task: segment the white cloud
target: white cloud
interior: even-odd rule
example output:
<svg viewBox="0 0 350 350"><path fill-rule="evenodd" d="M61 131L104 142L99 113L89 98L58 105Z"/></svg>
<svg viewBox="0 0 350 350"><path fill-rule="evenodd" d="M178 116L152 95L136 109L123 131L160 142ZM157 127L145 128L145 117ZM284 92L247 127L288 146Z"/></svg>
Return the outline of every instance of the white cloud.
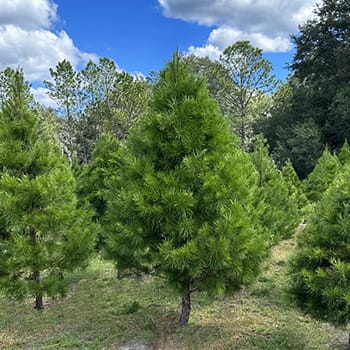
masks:
<svg viewBox="0 0 350 350"><path fill-rule="evenodd" d="M41 87L36 87L38 88L31 88L31 92L33 95L35 100L48 107L56 108L58 107L56 103L48 96L47 91L49 91L45 88Z"/></svg>
<svg viewBox="0 0 350 350"><path fill-rule="evenodd" d="M28 30L12 25L0 26L0 69L9 66L14 68L19 67L23 68L26 78L31 81L41 81L49 77L49 68L54 67L60 60L67 59L75 66L89 58L93 58L95 56L83 53L75 46L72 40L67 33L63 31L56 33L44 29Z"/></svg>
<svg viewBox="0 0 350 350"><path fill-rule="evenodd" d="M51 1L43 0L0 0L0 25L5 25L12 24L27 29L50 28L51 24L57 19L57 5Z"/></svg>
<svg viewBox="0 0 350 350"><path fill-rule="evenodd" d="M200 47L190 46L188 50L189 54L193 54L200 57L208 57L212 60L214 61L219 59L221 52L217 47L210 44L208 44L202 47Z"/></svg>
<svg viewBox="0 0 350 350"><path fill-rule="evenodd" d="M311 17L316 0L207 0L158 0L163 9L163 14L168 17L181 19L187 21L195 22L201 25L213 26L216 27L210 34L206 44L202 47L190 47L189 52L214 57L225 48L230 45L239 40L248 40L255 46L269 52L285 52L291 50L290 35L298 30L298 25L302 24L305 20Z"/></svg>
<svg viewBox="0 0 350 350"><path fill-rule="evenodd" d="M84 52L75 46L74 42L65 31L54 31L54 24L58 20L57 9L57 5L51 0L0 0L0 71L9 66L15 68L19 67L23 68L26 80L33 81L42 82L43 79L50 79L49 68L54 68L58 62L67 59L76 67L86 62L90 59L96 60L96 55ZM44 98L41 94L44 90L38 90L34 95Z"/></svg>
<svg viewBox="0 0 350 350"><path fill-rule="evenodd" d="M243 32L228 26L222 26L212 31L208 39L208 45L223 49L237 41L244 40L250 41L252 45L257 47L262 48L266 51L273 52L284 52L290 50L291 46L290 42L288 38L284 38L280 36L272 38L260 32L248 33L250 32Z"/></svg>

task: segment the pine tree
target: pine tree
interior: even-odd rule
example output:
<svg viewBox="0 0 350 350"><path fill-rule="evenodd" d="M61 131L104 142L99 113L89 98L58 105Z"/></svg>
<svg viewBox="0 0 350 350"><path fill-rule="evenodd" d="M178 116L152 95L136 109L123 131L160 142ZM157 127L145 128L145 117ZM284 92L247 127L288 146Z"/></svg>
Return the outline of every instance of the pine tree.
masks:
<svg viewBox="0 0 350 350"><path fill-rule="evenodd" d="M298 236L297 250L290 262L290 274L291 292L300 306L314 317L330 322L336 325L347 325L350 320L350 204L350 179L348 174L350 170L348 166L347 173L340 174L316 206L314 213L303 232ZM348 348L350 349L350 342Z"/></svg>
<svg viewBox="0 0 350 350"><path fill-rule="evenodd" d="M339 160L342 165L342 166L350 164L350 150L349 145L346 139L345 141L337 156Z"/></svg>
<svg viewBox="0 0 350 350"><path fill-rule="evenodd" d="M116 178L116 189L110 193L109 218L109 252L116 260L118 269L135 268L140 271L150 271L163 276L182 296L181 326L188 323L191 307L191 293L200 290L212 293L222 293L236 289L256 276L261 261L266 254L265 243L251 220L252 200L255 194L256 173L247 155L239 150L239 142L232 134L226 120L222 117L214 100L209 98L205 83L189 74L179 55L175 55L160 74L160 78L154 89L150 109L132 131L125 147L121 150L124 159Z"/></svg>
<svg viewBox="0 0 350 350"><path fill-rule="evenodd" d="M100 250L105 244L106 238L106 234L100 224L104 219L107 207L107 197L106 193L108 189L110 180L117 172L119 168L119 153L120 143L115 136L108 134L102 134L92 154L92 160L87 164L79 165L80 174L76 175L77 181L77 192L79 199L83 204L87 204L91 209L93 213L93 220L97 225L99 231L96 238L96 248Z"/></svg>
<svg viewBox="0 0 350 350"><path fill-rule="evenodd" d="M293 194L293 188L287 185L281 171L276 166L268 153L268 149L265 145L265 140L258 138L254 145L254 150L250 155L259 175L258 184L258 195L256 196L255 215L257 221L258 219L266 231L271 243L276 243L282 238L289 238L295 232L299 219L299 213L297 203L297 199Z"/></svg>
<svg viewBox="0 0 350 350"><path fill-rule="evenodd" d="M77 209L77 202L75 192L75 182L71 171L52 136L47 133L47 129L39 127L39 118L28 105L28 86L24 83L22 71L16 71L11 82L7 99L3 105L0 114L0 223L1 227L0 246L0 287L13 297L20 298L30 295L35 295L35 308L39 309L43 308L43 295L64 294L64 272L72 269L85 263L91 250L93 238L93 231L89 225L89 218L82 209Z"/></svg>
<svg viewBox="0 0 350 350"><path fill-rule="evenodd" d="M335 155L331 154L327 148L326 148L319 159L313 171L312 171L304 182L304 190L306 195L310 201L314 203L320 200L323 195L332 183L337 176L341 170L341 164L339 160Z"/></svg>
<svg viewBox="0 0 350 350"><path fill-rule="evenodd" d="M305 215L309 208L310 204L304 192L303 186L301 181L298 176L293 166L291 161L288 159L285 163L282 168L282 175L285 183L288 189L289 198L293 200L297 205L299 212L300 213Z"/></svg>

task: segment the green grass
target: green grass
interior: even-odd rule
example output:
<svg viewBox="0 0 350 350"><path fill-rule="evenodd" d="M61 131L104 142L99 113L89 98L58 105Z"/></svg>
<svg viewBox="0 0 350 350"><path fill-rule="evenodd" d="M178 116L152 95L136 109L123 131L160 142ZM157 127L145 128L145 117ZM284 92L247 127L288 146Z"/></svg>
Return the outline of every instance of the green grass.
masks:
<svg viewBox="0 0 350 350"><path fill-rule="evenodd" d="M87 270L74 273L70 277L70 291L64 299L46 299L46 310L38 311L33 309L32 300L19 303L0 297L0 349L124 349L137 349L144 345L143 349L260 349L277 350L346 349L347 332L335 329L327 324L318 322L300 312L287 298L285 288L286 284L285 267L288 256L293 248L293 241L285 241L272 251L270 259L266 262L264 270L255 284L242 290L234 295L212 299L203 294L193 294L193 307L189 327L177 328L176 324L180 309L180 297L171 291L163 280L155 278L134 279L130 278L118 280L112 264L95 258Z"/></svg>

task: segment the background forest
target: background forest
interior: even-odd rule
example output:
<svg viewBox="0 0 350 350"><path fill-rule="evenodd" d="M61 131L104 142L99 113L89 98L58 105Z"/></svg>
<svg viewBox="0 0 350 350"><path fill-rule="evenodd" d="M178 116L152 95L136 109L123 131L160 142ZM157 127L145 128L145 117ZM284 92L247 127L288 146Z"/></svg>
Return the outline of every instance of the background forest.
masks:
<svg viewBox="0 0 350 350"><path fill-rule="evenodd" d="M295 53L287 82L278 81L272 74L272 67L261 51L246 41L237 42L226 48L218 61L175 53L164 69L145 78L119 71L112 60L101 57L98 62L89 61L80 71L75 71L69 61L63 60L50 70L51 80L43 82L58 107L54 110L35 102L21 70L6 69L0 73L0 286L4 312L0 321L0 348L27 348L33 346L40 348L114 348L133 341L158 348L198 348L206 344L211 348L321 349L350 347L344 334L350 317L350 151L348 143L350 127L350 5L346 0L323 0L315 9L315 17L300 26L300 32L292 37ZM71 313L63 305L72 298L92 309L84 316L92 324L104 317L115 323L114 336L107 337L100 328L91 329L85 324L64 337L55 338L56 330L45 328L44 324L59 328L81 311ZM229 328L234 317L217 311L221 308L235 308L243 326L234 332ZM254 307L267 314L263 320L246 322ZM205 331L205 320L215 318L222 326ZM21 309L30 314L22 323L4 314L21 314ZM281 313L277 333L267 323ZM32 321L48 334L31 335ZM27 306L34 301L36 310L48 309L34 315ZM306 327L303 332L292 319L298 318ZM316 340L307 332L319 332ZM79 295L90 298L88 303Z"/></svg>

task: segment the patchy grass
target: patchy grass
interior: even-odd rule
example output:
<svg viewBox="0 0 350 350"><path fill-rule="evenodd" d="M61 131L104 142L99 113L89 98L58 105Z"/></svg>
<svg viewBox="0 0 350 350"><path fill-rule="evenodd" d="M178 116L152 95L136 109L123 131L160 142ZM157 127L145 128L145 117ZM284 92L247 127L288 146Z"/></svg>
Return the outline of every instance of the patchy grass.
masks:
<svg viewBox="0 0 350 350"><path fill-rule="evenodd" d="M163 280L154 278L118 280L112 264L95 258L88 269L74 274L70 276L70 291L64 299L47 300L46 309L41 311L34 310L31 299L20 303L0 298L0 349L151 349L257 349L279 350L283 349L300 350L346 349L347 336L345 332L314 320L303 314L293 306L286 296L285 288L286 284L285 266L289 255L293 248L293 241L284 241L272 251L270 259L266 262L264 270L256 283L232 296L210 299L204 294L193 294L193 309L189 326L185 328L176 328L176 323L179 316L180 298L171 291Z"/></svg>

